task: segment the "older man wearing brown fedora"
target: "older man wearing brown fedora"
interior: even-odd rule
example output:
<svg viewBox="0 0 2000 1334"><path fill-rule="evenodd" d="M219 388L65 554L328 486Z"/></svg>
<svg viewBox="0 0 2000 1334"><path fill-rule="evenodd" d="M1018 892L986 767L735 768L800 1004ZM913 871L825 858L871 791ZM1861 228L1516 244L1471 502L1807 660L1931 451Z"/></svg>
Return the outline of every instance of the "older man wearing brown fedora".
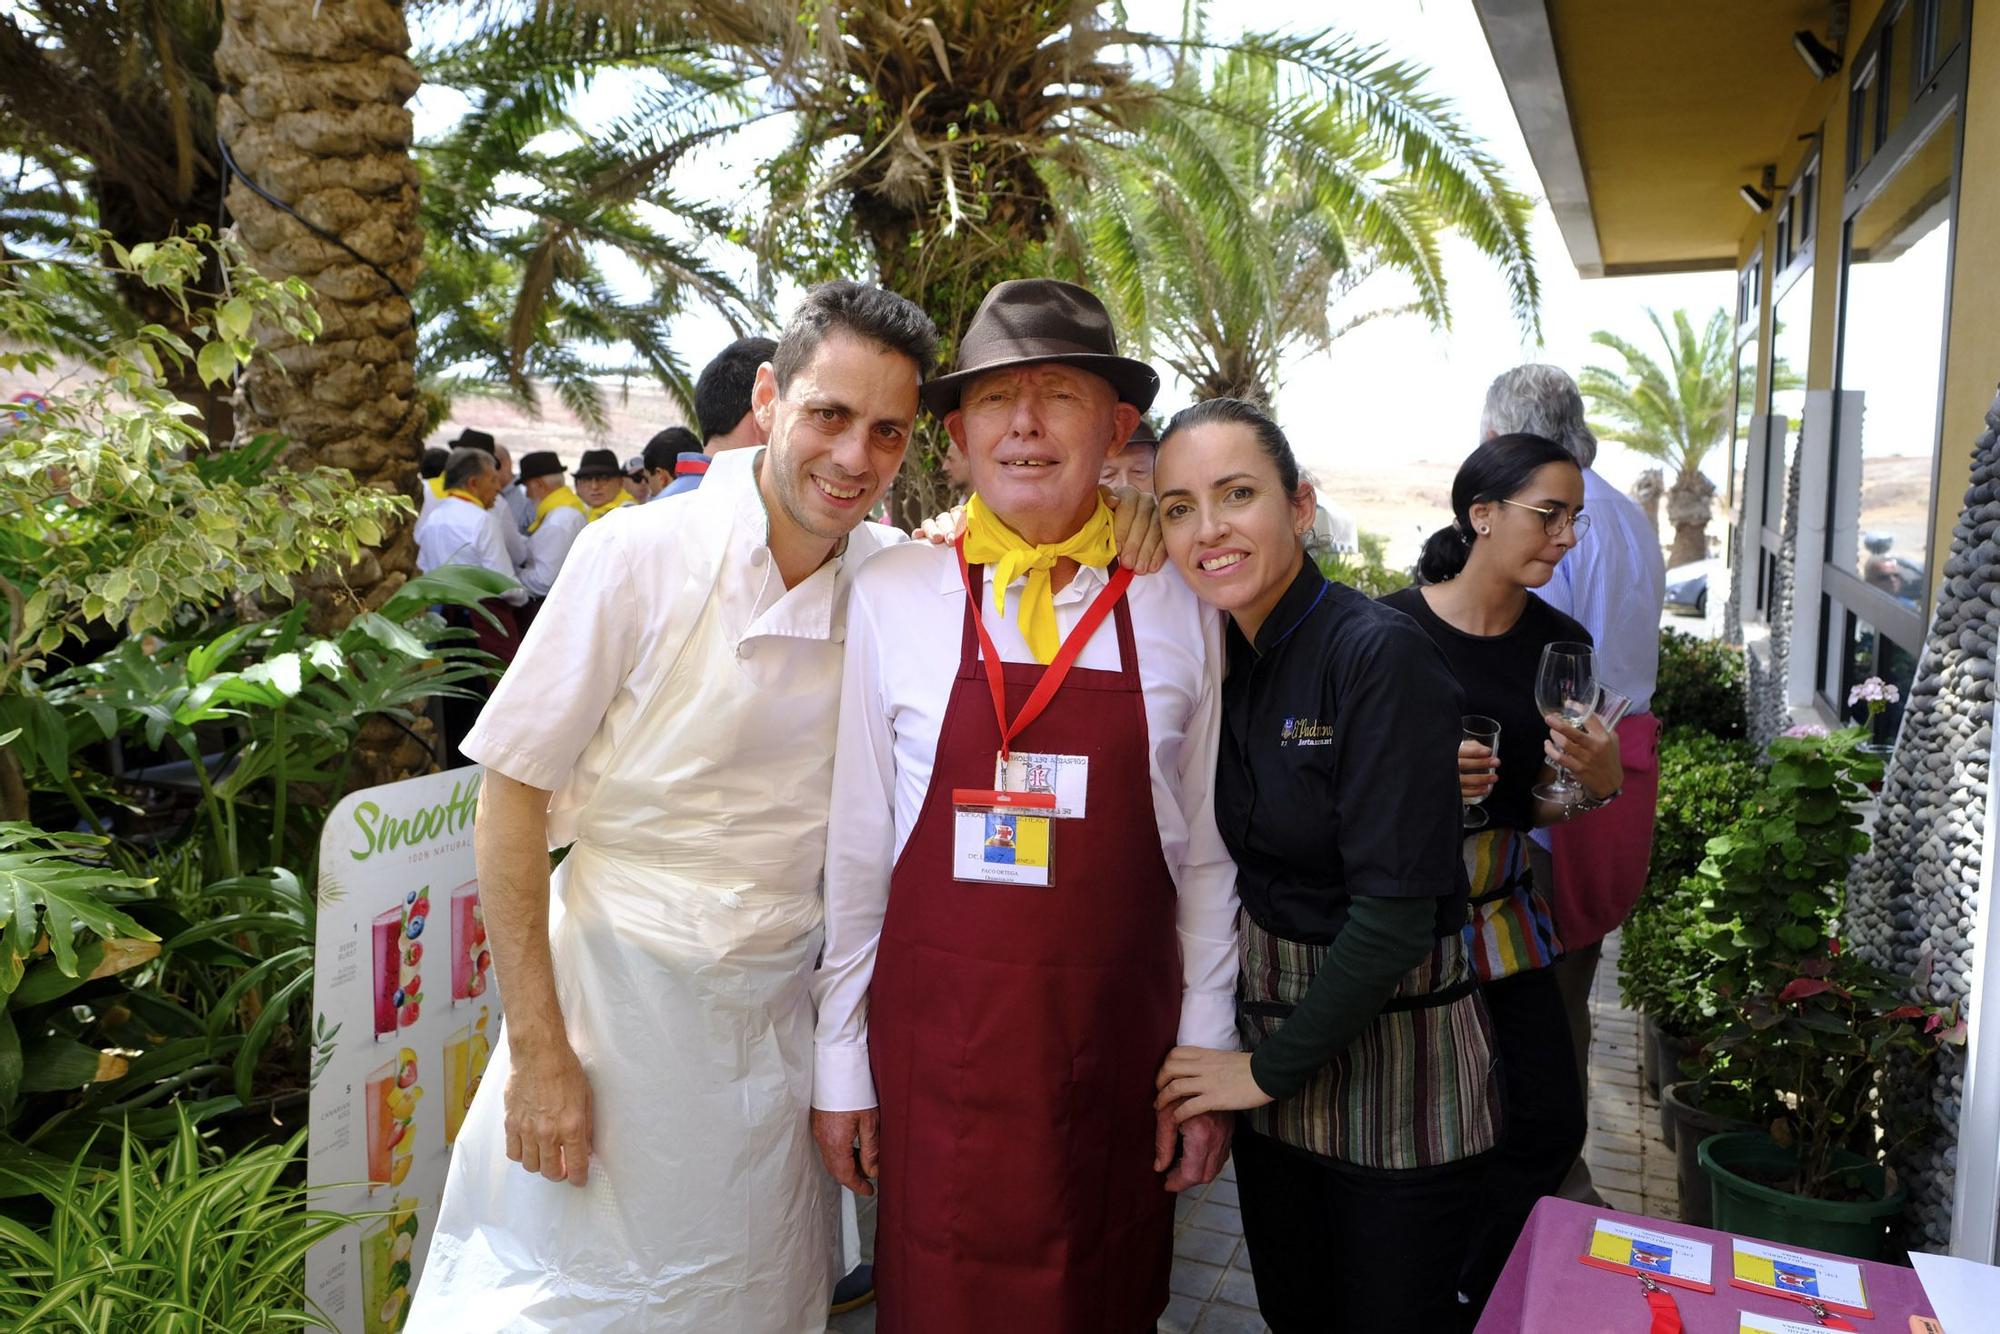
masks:
<svg viewBox="0 0 2000 1334"><path fill-rule="evenodd" d="M1120 355L1102 303L1072 284L1028 279L990 291L961 340L959 368L926 384L923 399L967 457L975 491L956 547L909 544L879 553L857 576L851 596L826 862L827 938L814 995L818 1003L814 1132L832 1175L859 1192L881 1191L875 1259L882 1331L1132 1334L1152 1329L1168 1298L1173 1191L1214 1178L1227 1152L1228 1123L1203 1116L1177 1127L1152 1109L1154 1071L1178 1039L1234 1047L1234 871L1215 827L1211 797L1218 719L1219 625L1172 572L1137 580L1113 567L1110 518L1097 489L1105 455L1130 437L1159 385L1151 367Z"/></svg>

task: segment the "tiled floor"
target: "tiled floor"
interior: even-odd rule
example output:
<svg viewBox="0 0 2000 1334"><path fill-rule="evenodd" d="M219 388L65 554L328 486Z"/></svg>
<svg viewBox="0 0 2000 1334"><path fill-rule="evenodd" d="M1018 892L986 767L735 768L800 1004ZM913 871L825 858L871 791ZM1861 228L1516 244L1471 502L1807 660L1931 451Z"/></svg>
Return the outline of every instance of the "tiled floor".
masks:
<svg viewBox="0 0 2000 1334"><path fill-rule="evenodd" d="M1593 997L1595 1027L1591 1057L1591 1129L1585 1155L1597 1188L1611 1208L1663 1218L1676 1218L1678 1199L1673 1156L1659 1138L1657 1101L1644 1090L1638 1062L1639 1023L1636 1015L1620 1007L1616 980L1617 937L1608 938ZM1159 1324L1160 1334L1264 1334L1241 1234L1241 1218L1232 1164L1215 1183L1178 1201L1171 1298ZM873 1306L835 1318L828 1327L837 1334L856 1334L876 1328ZM862 1209L864 1252L872 1250L873 1212L866 1200Z"/></svg>

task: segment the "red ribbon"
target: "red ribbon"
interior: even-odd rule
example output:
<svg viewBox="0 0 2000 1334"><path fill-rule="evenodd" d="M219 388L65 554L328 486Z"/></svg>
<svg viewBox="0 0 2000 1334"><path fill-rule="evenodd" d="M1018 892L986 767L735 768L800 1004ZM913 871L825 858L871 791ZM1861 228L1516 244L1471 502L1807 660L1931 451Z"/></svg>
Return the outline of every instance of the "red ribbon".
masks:
<svg viewBox="0 0 2000 1334"><path fill-rule="evenodd" d="M1006 719L1004 674L999 655L978 611L981 599L973 587L961 537L956 549L961 576L971 608L1001 737L1001 757L1006 758L1012 740L1027 728L1047 707L1078 656L1119 599L1123 597L1135 573L1130 567L1119 566L1069 635L1065 637L1054 659L1049 663L1012 724Z"/></svg>

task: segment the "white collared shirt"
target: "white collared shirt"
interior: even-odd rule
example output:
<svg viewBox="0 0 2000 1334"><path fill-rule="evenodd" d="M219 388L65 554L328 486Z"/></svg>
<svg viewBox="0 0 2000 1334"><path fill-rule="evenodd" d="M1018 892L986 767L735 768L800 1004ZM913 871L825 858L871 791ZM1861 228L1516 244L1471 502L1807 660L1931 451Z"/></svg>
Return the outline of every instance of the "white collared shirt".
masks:
<svg viewBox="0 0 2000 1334"><path fill-rule="evenodd" d="M587 514L573 506L563 505L550 510L533 533L524 534L527 555L519 566L519 580L532 596L547 597L575 540L589 522Z"/></svg>
<svg viewBox="0 0 2000 1334"><path fill-rule="evenodd" d="M812 989L819 1012L813 1106L826 1110L857 1110L877 1105L867 1046L867 1004L893 868L926 797L943 719L959 665L966 599L951 549L910 544L879 554L859 573L851 596L839 735L828 827L825 949ZM1179 1042L1235 1050L1236 871L1214 823L1213 791L1220 722L1221 621L1170 571L1133 580L1129 597L1149 734L1149 776L1163 857L1176 883L1183 980ZM1003 661L1034 662L1013 618L1026 576L1009 587L1007 617L995 615L990 587L985 600L984 621ZM1105 571L1085 567L1054 597L1058 626L1066 636L1107 581ZM1075 660L1080 669L1118 669L1117 637L1109 619Z"/></svg>
<svg viewBox="0 0 2000 1334"><path fill-rule="evenodd" d="M1665 567L1658 540L1640 507L1591 469L1584 469L1585 510L1592 518L1591 528L1558 565L1548 585L1534 591L1550 605L1576 619L1592 634L1600 681L1633 699L1632 714L1648 712L1657 681L1661 617L1664 609Z"/></svg>
<svg viewBox="0 0 2000 1334"><path fill-rule="evenodd" d="M758 448L714 469L711 485L659 505L619 507L576 537L533 626L461 748L466 755L510 778L555 793L548 816L551 848L576 841L581 817L637 714L675 665L690 625L669 622L693 563L711 555L717 559L714 589L726 641L751 685L794 683L810 649L845 634L843 607L855 570L870 553L903 539L896 531L864 522L851 533L842 552L788 591L767 545L768 521L755 479ZM726 527L727 536L720 554L704 550L705 536ZM717 822L718 855L727 858L727 821ZM841 684L830 670L822 687L833 697ZM673 801L677 794L659 791L651 800ZM824 763L824 752L801 761ZM681 670L706 670L699 662Z"/></svg>
<svg viewBox="0 0 2000 1334"><path fill-rule="evenodd" d="M418 569L425 573L450 564L479 565L514 579L518 566L510 551L506 533L510 522L503 510L488 508L447 493L421 514L415 528ZM502 595L502 600L518 605L527 601L527 590L517 587Z"/></svg>

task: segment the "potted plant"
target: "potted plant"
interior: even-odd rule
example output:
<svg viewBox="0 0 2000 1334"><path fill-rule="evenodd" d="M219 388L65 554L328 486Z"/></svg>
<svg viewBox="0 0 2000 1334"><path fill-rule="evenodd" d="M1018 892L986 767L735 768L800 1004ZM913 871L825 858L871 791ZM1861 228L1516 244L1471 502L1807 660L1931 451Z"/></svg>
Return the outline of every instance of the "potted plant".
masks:
<svg viewBox="0 0 2000 1334"><path fill-rule="evenodd" d="M1881 1255L1888 1220L1900 1211L1904 1194L1880 1162L1884 1154L1923 1129L1923 1111L1910 1100L1888 1096L1892 1077L1914 1087L1939 1043L1964 1037L1955 1016L1916 999L1928 979L1899 979L1841 949L1836 934L1848 861L1869 843L1856 810L1867 782L1880 776L1880 760L1864 751L1865 730L1853 728L1825 735L1785 736L1773 741L1765 784L1735 826L1710 840L1700 875L1707 892L1705 945L1715 957L1715 986L1733 1012L1731 1024L1706 1049L1734 1087L1775 1110L1765 1130L1718 1134L1701 1142L1698 1158L1714 1192L1714 1227L1866 1258Z"/></svg>
<svg viewBox="0 0 2000 1334"><path fill-rule="evenodd" d="M1865 753L1873 755L1885 762L1894 750L1893 738L1885 739L1879 734L1883 731L1880 720L1887 708L1899 702L1900 696L1897 686L1871 675L1850 690L1847 702L1850 710L1863 706L1866 712L1860 723L1866 734L1860 748ZM1880 791L1880 777L1868 783L1870 791Z"/></svg>

